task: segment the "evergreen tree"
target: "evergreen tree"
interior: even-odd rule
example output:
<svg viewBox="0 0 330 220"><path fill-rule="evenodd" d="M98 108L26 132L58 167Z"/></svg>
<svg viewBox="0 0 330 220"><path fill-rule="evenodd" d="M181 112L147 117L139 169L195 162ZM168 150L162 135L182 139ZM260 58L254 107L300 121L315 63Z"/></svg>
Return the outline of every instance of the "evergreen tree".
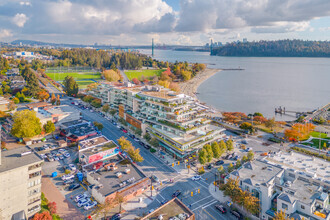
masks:
<svg viewBox="0 0 330 220"><path fill-rule="evenodd" d="M66 76L63 82L64 88L64 90L68 96L72 96L76 97L78 93L79 89L79 87L75 80L74 80L72 76Z"/></svg>

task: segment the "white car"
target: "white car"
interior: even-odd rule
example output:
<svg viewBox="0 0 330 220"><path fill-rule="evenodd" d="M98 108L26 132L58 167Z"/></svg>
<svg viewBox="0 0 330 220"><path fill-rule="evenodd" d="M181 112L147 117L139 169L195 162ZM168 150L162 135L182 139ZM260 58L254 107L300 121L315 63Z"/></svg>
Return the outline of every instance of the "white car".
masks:
<svg viewBox="0 0 330 220"><path fill-rule="evenodd" d="M40 154L40 156L42 159L46 159L48 157L44 154Z"/></svg>
<svg viewBox="0 0 330 220"><path fill-rule="evenodd" d="M55 156L54 155L54 159L57 161L59 161L59 157Z"/></svg>
<svg viewBox="0 0 330 220"><path fill-rule="evenodd" d="M65 153L64 155L66 158L70 157L70 154L69 153Z"/></svg>
<svg viewBox="0 0 330 220"><path fill-rule="evenodd" d="M134 138L134 141L139 142L140 140L138 138Z"/></svg>
<svg viewBox="0 0 330 220"><path fill-rule="evenodd" d="M246 151L248 152L254 150L251 148L247 148Z"/></svg>
<svg viewBox="0 0 330 220"><path fill-rule="evenodd" d="M60 155L59 158L61 160L65 159L64 158L63 155Z"/></svg>
<svg viewBox="0 0 330 220"><path fill-rule="evenodd" d="M75 202L77 202L77 204L80 200L87 199L87 196L84 194L80 194L75 197Z"/></svg>
<svg viewBox="0 0 330 220"><path fill-rule="evenodd" d="M75 178L74 177L74 175L67 174L69 175L64 175L62 176L62 180L67 180Z"/></svg>
<svg viewBox="0 0 330 220"><path fill-rule="evenodd" d="M116 127L120 129L121 128L120 125L116 125Z"/></svg>
<svg viewBox="0 0 330 220"><path fill-rule="evenodd" d="M69 168L73 171L76 171L76 169L75 165L71 164L69 164Z"/></svg>
<svg viewBox="0 0 330 220"><path fill-rule="evenodd" d="M66 151L66 150L62 148L57 151L61 153Z"/></svg>
<svg viewBox="0 0 330 220"><path fill-rule="evenodd" d="M98 204L96 203L98 202L95 201L87 203L84 207L85 210L88 210L92 208Z"/></svg>
<svg viewBox="0 0 330 220"><path fill-rule="evenodd" d="M81 207L85 205L91 201L91 200L86 198L86 199L79 200L77 204L78 207Z"/></svg>
<svg viewBox="0 0 330 220"><path fill-rule="evenodd" d="M201 178L201 176L200 175L196 175L192 177L192 180L197 181L195 180L200 180Z"/></svg>

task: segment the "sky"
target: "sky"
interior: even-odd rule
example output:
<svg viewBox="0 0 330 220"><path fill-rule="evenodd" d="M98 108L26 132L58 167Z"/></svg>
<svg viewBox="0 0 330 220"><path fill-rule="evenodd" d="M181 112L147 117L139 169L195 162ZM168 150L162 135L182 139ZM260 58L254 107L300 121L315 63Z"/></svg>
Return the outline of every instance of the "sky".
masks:
<svg viewBox="0 0 330 220"><path fill-rule="evenodd" d="M203 45L211 40L222 43L245 39L249 41L287 39L322 40L330 40L330 0L0 0L0 41L7 42L18 39L58 43L128 45L150 45L152 37L158 43L180 45Z"/></svg>

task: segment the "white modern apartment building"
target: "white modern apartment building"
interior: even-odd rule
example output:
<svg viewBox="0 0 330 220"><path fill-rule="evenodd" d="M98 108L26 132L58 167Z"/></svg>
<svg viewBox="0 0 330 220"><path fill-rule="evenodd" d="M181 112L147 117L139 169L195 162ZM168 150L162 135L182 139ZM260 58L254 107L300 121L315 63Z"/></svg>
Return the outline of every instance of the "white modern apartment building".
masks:
<svg viewBox="0 0 330 220"><path fill-rule="evenodd" d="M198 103L192 98L184 94L174 92L159 86L135 86L129 83L123 84L112 84L107 83L99 85L95 90L89 92L89 94L101 99L103 103L109 104L112 108L119 109L119 116L126 119L130 124L134 124L135 127L144 127L138 124L145 124L149 125L147 131L158 140L161 146L164 150L180 159L185 159L198 151L204 145L217 140L224 136L223 132L225 129L212 125L210 120L207 119L206 114L208 108Z"/></svg>
<svg viewBox="0 0 330 220"><path fill-rule="evenodd" d="M32 152L26 147L21 147L14 149L0 152L0 193L1 197L0 202L0 219L28 219L36 213L40 211L41 207L41 169L43 161L37 154Z"/></svg>
<svg viewBox="0 0 330 220"><path fill-rule="evenodd" d="M243 190L249 191L260 200L261 213L258 217L261 219L271 219L275 216L276 212L283 211L286 215L295 219L316 220L329 220L330 216L329 197L328 193L330 188L329 176L330 172L330 163L324 160L314 158L297 153L285 153L281 152L270 156L266 159L253 161L246 163L240 168L227 175L226 180L230 178L234 179L238 178L240 186ZM309 173L310 168L314 170L313 174Z"/></svg>

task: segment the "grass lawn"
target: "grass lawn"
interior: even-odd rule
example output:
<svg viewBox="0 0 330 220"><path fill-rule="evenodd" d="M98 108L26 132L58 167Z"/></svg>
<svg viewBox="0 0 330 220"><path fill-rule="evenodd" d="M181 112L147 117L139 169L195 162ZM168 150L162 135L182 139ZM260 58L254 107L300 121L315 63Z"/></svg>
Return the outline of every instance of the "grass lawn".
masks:
<svg viewBox="0 0 330 220"><path fill-rule="evenodd" d="M141 76L145 76L145 77L149 78L153 76L160 76L163 71L165 71L165 69L155 70L145 69L147 70L129 70L125 71L125 73L130 81L131 80L134 78L136 78L140 80Z"/></svg>
<svg viewBox="0 0 330 220"><path fill-rule="evenodd" d="M314 131L310 133L310 136L318 138L320 138L320 134L321 134L321 138L324 138L322 139L327 138L327 134L322 133ZM329 137L328 139L330 139Z"/></svg>
<svg viewBox="0 0 330 220"><path fill-rule="evenodd" d="M87 88L87 85L94 83L95 83L95 81L89 80L83 80L81 81L76 81L79 86L79 89L83 89Z"/></svg>
<svg viewBox="0 0 330 220"><path fill-rule="evenodd" d="M304 145L310 146L315 148L318 149L319 147L319 140L317 139L312 139L312 143L301 143ZM330 147L330 144L329 146L328 141L322 140L321 139L321 143L320 145L322 150L324 147L324 143L326 143L327 147Z"/></svg>
<svg viewBox="0 0 330 220"><path fill-rule="evenodd" d="M71 76L76 80L81 80L96 79L96 80L101 78L101 74L98 72L94 73L94 72L74 72L70 72L68 73L47 73L47 77L48 76L54 80L57 81L63 81L66 76Z"/></svg>

